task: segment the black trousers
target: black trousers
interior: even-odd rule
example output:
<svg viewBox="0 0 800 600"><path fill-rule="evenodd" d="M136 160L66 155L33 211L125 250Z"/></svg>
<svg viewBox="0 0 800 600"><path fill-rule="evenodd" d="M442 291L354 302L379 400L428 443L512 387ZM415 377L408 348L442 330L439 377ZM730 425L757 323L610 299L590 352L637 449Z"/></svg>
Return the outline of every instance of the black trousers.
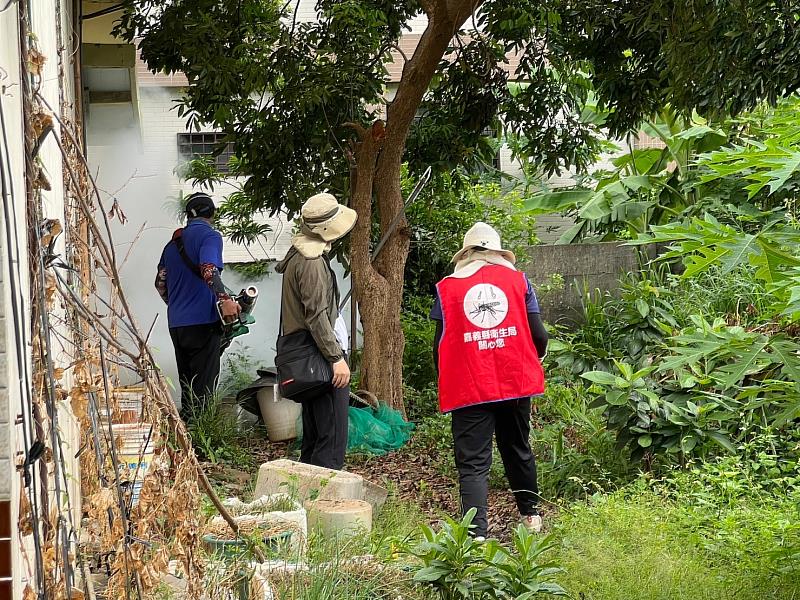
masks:
<svg viewBox="0 0 800 600"><path fill-rule="evenodd" d="M334 390L319 397L302 402L302 419L303 435L301 449L300 462L338 470L343 469L347 447L348 431L349 387Z"/></svg>
<svg viewBox="0 0 800 600"><path fill-rule="evenodd" d="M529 442L531 401L527 398L478 405L455 410L452 414L452 431L454 442L456 465L459 473L461 506L463 515L473 507L477 510L473 523L475 536L486 536L487 530L488 478L492 460L492 437L496 436L497 446L503 461L504 469L522 516L537 514L538 487L535 461Z"/></svg>
<svg viewBox="0 0 800 600"><path fill-rule="evenodd" d="M181 404L180 415L187 424L194 415L205 409L215 390L220 371L221 345L222 332L219 323L170 328L170 335L174 346L181 389Z"/></svg>

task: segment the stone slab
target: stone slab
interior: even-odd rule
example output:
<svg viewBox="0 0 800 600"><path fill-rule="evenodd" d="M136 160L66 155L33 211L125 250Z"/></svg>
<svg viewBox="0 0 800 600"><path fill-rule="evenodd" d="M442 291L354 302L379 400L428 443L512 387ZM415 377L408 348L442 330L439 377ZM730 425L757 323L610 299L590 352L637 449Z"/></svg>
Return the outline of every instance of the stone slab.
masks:
<svg viewBox="0 0 800 600"><path fill-rule="evenodd" d="M363 484L363 495L362 499L367 502L372 506L373 515L378 514L384 505L388 497L388 489L364 479Z"/></svg>
<svg viewBox="0 0 800 600"><path fill-rule="evenodd" d="M284 493L295 497L302 502L311 499L364 499L364 481L361 475L314 466L285 459L280 459L262 464L259 470L254 492L254 497Z"/></svg>

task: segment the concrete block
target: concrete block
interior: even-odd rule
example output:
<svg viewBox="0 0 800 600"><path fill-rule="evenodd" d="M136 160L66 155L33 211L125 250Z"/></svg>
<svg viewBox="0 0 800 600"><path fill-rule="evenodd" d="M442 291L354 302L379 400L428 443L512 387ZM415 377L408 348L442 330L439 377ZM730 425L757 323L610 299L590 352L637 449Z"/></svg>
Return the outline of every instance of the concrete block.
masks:
<svg viewBox="0 0 800 600"><path fill-rule="evenodd" d="M351 536L361 532L370 532L372 528L372 507L368 502L361 500L337 499L322 499L306 502L305 506L308 516L308 529L326 537Z"/></svg>
<svg viewBox="0 0 800 600"><path fill-rule="evenodd" d="M379 485L373 483L367 480L363 480L363 500L369 503L372 507L373 514L378 514L385 503L388 497L388 490Z"/></svg>
<svg viewBox="0 0 800 600"><path fill-rule="evenodd" d="M271 495L279 493L287 493L291 495L296 495L299 500L304 501L310 499L356 499L360 500L364 497L363 478L359 475L342 471L338 471L283 459L267 462L260 467L255 487L254 497L258 498L264 495Z"/></svg>

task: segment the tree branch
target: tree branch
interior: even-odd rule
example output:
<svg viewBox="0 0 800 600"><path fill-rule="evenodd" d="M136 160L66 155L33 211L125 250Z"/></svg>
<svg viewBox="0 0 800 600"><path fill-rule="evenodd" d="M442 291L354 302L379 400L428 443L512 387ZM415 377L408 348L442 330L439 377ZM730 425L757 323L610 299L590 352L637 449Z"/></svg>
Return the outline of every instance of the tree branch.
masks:
<svg viewBox="0 0 800 600"><path fill-rule="evenodd" d="M432 20L439 14L444 10L446 10L446 2L443 0L420 0L419 3L423 10L430 20Z"/></svg>
<svg viewBox="0 0 800 600"><path fill-rule="evenodd" d="M484 0L446 0L445 2L447 9L448 17L460 27L465 22L468 17L474 13Z"/></svg>
<svg viewBox="0 0 800 600"><path fill-rule="evenodd" d="M360 141L362 141L366 138L368 133L366 129L361 125L357 123L351 122L346 122L341 125L344 127L354 130Z"/></svg>

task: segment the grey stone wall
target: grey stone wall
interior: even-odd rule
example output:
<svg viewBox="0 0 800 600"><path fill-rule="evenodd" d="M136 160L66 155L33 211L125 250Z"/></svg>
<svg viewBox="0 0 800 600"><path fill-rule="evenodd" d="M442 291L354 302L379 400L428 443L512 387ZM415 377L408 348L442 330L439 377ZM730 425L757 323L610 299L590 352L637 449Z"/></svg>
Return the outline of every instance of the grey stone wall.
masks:
<svg viewBox="0 0 800 600"><path fill-rule="evenodd" d="M582 299L586 290L617 293L620 286L620 277L627 273L639 271L646 262L656 256L658 248L654 245L641 247L627 246L618 242L563 245L540 245L531 247L525 270L539 298L543 318L550 323L579 321L582 310ZM550 284L552 274L560 274L564 281L564 289L547 291L543 287Z"/></svg>

